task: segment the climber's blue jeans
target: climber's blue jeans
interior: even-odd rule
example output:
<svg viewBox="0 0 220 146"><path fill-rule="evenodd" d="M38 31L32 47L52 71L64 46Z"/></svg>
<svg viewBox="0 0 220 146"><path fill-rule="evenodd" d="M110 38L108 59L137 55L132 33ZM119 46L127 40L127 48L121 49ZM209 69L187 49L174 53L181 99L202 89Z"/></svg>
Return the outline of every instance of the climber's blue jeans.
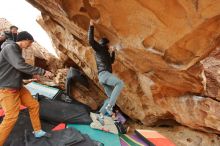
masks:
<svg viewBox="0 0 220 146"><path fill-rule="evenodd" d="M115 106L118 96L119 96L122 89L124 85L123 81L121 80L111 73L107 71L104 71L100 72L98 76L99 80L99 81L102 85L104 88L106 95L107 93L108 99L106 99L103 105L100 110L100 114L101 112L104 116L106 113L106 107L109 103L111 106Z"/></svg>

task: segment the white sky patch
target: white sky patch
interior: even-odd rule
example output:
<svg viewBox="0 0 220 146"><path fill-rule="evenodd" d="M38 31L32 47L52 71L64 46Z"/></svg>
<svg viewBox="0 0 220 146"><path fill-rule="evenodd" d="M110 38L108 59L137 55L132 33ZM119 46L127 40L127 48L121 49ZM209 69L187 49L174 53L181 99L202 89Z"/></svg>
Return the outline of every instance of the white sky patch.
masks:
<svg viewBox="0 0 220 146"><path fill-rule="evenodd" d="M0 10L0 17L5 18L9 21L14 25L18 26L21 30L27 31L32 34L34 38L40 45L44 47L51 53L56 56L56 54L51 42L51 40L47 34L36 21L37 17L41 15L39 10L38 10L35 8L30 4L24 0L0 0L1 7Z"/></svg>

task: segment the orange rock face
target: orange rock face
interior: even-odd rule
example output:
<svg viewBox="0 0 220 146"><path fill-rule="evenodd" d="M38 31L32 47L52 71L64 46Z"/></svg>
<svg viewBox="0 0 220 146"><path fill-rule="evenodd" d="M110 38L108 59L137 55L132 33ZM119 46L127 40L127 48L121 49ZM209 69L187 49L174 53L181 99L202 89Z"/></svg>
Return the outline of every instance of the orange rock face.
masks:
<svg viewBox="0 0 220 146"><path fill-rule="evenodd" d="M164 120L172 119L188 127L212 133L220 134L220 114L219 69L220 65L219 60L220 32L220 0L146 0L73 0L26 0L42 12L42 19L37 20L49 34L53 40L57 48L57 52L62 59L69 58L74 61L97 86L102 90L102 87L98 84L96 66L92 50L89 46L87 40L87 30L90 19L98 20L95 26L96 36L97 40L104 36L110 39L111 45L117 48L116 61L113 67L114 73L125 82L125 86L117 104L125 113L133 119L138 120L147 125L154 125L157 123L163 123Z"/></svg>

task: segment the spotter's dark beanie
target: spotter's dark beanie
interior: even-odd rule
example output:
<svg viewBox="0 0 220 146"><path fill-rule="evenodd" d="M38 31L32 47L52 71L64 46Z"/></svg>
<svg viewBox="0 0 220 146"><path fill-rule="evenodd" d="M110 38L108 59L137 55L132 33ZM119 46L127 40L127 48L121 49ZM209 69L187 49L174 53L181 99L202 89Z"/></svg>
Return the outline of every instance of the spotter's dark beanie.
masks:
<svg viewBox="0 0 220 146"><path fill-rule="evenodd" d="M17 42L25 40L29 40L34 41L34 39L32 35L26 31L20 31L22 32L18 33L17 38Z"/></svg>

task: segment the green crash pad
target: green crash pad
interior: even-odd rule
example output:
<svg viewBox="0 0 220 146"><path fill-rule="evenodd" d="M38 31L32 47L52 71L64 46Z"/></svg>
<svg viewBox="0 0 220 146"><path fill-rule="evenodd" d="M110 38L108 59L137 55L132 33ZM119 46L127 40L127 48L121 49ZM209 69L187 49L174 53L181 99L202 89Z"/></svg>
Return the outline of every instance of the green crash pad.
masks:
<svg viewBox="0 0 220 146"><path fill-rule="evenodd" d="M84 134L88 134L89 135L91 139L98 141L104 144L104 146L121 146L119 136L115 134L109 133L99 130L93 129L88 125L84 125L72 124L68 124L67 127L72 127L78 130L82 133Z"/></svg>

